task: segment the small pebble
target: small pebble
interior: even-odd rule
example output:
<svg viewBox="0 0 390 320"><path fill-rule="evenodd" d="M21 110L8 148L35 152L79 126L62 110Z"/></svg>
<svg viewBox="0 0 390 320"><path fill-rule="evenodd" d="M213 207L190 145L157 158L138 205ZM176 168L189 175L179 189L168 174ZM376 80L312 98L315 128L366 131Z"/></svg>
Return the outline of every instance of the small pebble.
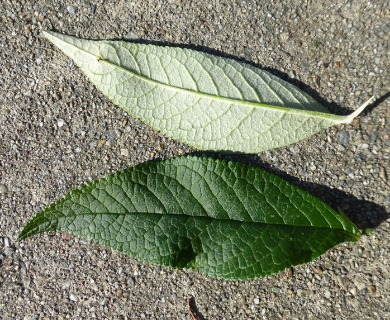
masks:
<svg viewBox="0 0 390 320"><path fill-rule="evenodd" d="M71 284L71 281L67 280L68 281L64 281L61 286L61 288L64 290L68 290L66 289L70 288Z"/></svg>
<svg viewBox="0 0 390 320"><path fill-rule="evenodd" d="M321 84L321 78L319 76L315 76L313 79L316 87L317 89L320 88Z"/></svg>
<svg viewBox="0 0 390 320"><path fill-rule="evenodd" d="M329 299L331 296L331 292L328 290L326 290L324 294L325 298Z"/></svg>
<svg viewBox="0 0 390 320"><path fill-rule="evenodd" d="M288 75L291 79L295 79L296 77L295 71L293 70L291 70L288 74Z"/></svg>
<svg viewBox="0 0 390 320"><path fill-rule="evenodd" d="M367 288L368 290L371 294L375 294L376 292L376 286L374 285L369 285Z"/></svg>
<svg viewBox="0 0 390 320"><path fill-rule="evenodd" d="M121 149L121 155L127 157L129 156L129 153L128 149Z"/></svg>
<svg viewBox="0 0 390 320"><path fill-rule="evenodd" d="M13 254L14 254L15 250L14 248L8 247L4 249L3 252L5 256L9 256Z"/></svg>
<svg viewBox="0 0 390 320"><path fill-rule="evenodd" d="M106 142L106 140L104 139L100 139L98 143L98 147L100 148L104 147L104 146Z"/></svg>
<svg viewBox="0 0 390 320"><path fill-rule="evenodd" d="M8 192L8 189L6 185L4 184L0 184L0 194L4 194Z"/></svg>
<svg viewBox="0 0 390 320"><path fill-rule="evenodd" d="M94 14L96 13L96 10L97 6L93 4L91 4L90 7L91 13Z"/></svg>
<svg viewBox="0 0 390 320"><path fill-rule="evenodd" d="M346 131L341 131L339 134L339 142L343 145L345 146L348 145L350 136L348 132Z"/></svg>
<svg viewBox="0 0 390 320"><path fill-rule="evenodd" d="M385 168L381 167L379 174L380 178L384 180L386 180L387 175L386 172ZM1 190L0 192L1 194Z"/></svg>
<svg viewBox="0 0 390 320"><path fill-rule="evenodd" d="M260 302L259 298L257 297L253 299L254 304L258 305Z"/></svg>
<svg viewBox="0 0 390 320"><path fill-rule="evenodd" d="M319 266L313 268L314 272L318 274L322 274L323 273L323 269Z"/></svg>
<svg viewBox="0 0 390 320"><path fill-rule="evenodd" d="M358 281L355 281L354 283L356 287L359 291L364 289L366 288L366 284L362 282Z"/></svg>
<svg viewBox="0 0 390 320"><path fill-rule="evenodd" d="M348 302L354 309L359 309L360 304L358 300L356 299L349 299Z"/></svg>
<svg viewBox="0 0 390 320"><path fill-rule="evenodd" d="M62 119L58 119L57 124L59 128L63 127L65 123L66 122Z"/></svg>
<svg viewBox="0 0 390 320"><path fill-rule="evenodd" d="M78 12L78 8L72 5L68 5L67 7L67 11L71 14L76 14Z"/></svg>
<svg viewBox="0 0 390 320"><path fill-rule="evenodd" d="M69 295L69 299L72 301L77 302L78 301L78 297L72 293Z"/></svg>
<svg viewBox="0 0 390 320"><path fill-rule="evenodd" d="M133 286L135 283L135 279L133 277L129 277L131 278L128 278L127 283L128 286Z"/></svg>
<svg viewBox="0 0 390 320"><path fill-rule="evenodd" d="M136 33L132 32L128 32L125 36L126 39L133 40L139 39L139 37Z"/></svg>
<svg viewBox="0 0 390 320"><path fill-rule="evenodd" d="M354 120L353 118L352 124L354 127L358 126L360 123L360 119L359 118L355 118Z"/></svg>

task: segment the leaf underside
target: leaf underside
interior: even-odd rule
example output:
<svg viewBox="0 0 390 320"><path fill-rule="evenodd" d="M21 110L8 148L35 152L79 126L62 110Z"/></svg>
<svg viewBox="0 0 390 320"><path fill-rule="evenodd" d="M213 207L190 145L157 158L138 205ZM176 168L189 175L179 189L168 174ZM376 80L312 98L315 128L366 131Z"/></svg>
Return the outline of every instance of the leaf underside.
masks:
<svg viewBox="0 0 390 320"><path fill-rule="evenodd" d="M339 116L331 114L328 110L304 92L287 82L265 71L245 63L222 57L187 49L117 41L94 41L81 39L52 32L43 32L46 37L73 60L102 93L131 115L141 120L167 136L180 141L200 150L208 150L253 153L287 145L308 137L334 124L350 122L368 103L349 116Z"/></svg>
<svg viewBox="0 0 390 320"><path fill-rule="evenodd" d="M289 267L310 261L341 242L358 240L360 232L352 223L319 199L278 177L260 169L233 162L187 156L159 162L149 162L120 172L77 189L39 213L25 227L18 238L23 239L39 233L57 230L74 234L112 248L143 261L178 268L189 268L211 276L229 279L252 279L279 272Z"/></svg>

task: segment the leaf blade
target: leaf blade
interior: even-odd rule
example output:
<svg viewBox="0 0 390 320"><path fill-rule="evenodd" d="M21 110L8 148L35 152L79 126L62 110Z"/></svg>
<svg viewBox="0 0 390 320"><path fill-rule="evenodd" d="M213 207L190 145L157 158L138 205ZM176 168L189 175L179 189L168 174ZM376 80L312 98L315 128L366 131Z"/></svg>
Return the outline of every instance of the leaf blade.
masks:
<svg viewBox="0 0 390 320"><path fill-rule="evenodd" d="M292 265L310 261L340 242L357 240L361 232L350 222L321 201L282 179L257 168L248 167L237 163L197 157L181 157L170 160L136 166L78 189L36 215L25 227L19 236L21 240L38 233L59 230L72 233L107 246L144 261L174 267L190 268L212 276L237 279L254 278L278 272Z"/></svg>
<svg viewBox="0 0 390 320"><path fill-rule="evenodd" d="M46 37L72 59L95 85L102 92L125 111L166 135L201 150L211 150L253 153L284 146L308 137L334 124L350 122L353 118L334 115L303 91L265 71L237 61L187 49L149 45L116 41L96 41L84 40L51 32L44 32Z"/></svg>

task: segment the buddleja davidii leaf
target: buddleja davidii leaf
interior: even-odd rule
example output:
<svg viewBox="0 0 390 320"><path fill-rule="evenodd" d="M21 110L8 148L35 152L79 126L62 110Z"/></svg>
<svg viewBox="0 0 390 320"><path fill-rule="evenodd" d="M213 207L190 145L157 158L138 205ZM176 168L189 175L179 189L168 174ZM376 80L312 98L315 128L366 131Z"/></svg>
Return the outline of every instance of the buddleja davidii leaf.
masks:
<svg viewBox="0 0 390 320"><path fill-rule="evenodd" d="M244 63L229 59L187 49L114 41L93 41L81 39L46 31L45 36L76 62L76 63L96 86L115 103L127 112L168 136L202 150L217 150L253 153L287 145L310 136L335 124L349 122L363 110L370 100L349 116L338 116L329 113L326 108L298 88L267 72Z"/></svg>
<svg viewBox="0 0 390 320"><path fill-rule="evenodd" d="M171 160L147 163L131 168L97 181L74 191L38 214L26 225L20 235L21 240L38 233L57 230L74 234L120 251L143 261L179 268L190 268L211 276L233 279L243 279L256 278L281 271L291 266L312 260L339 243L346 241L356 241L361 233L349 220L344 218L323 202L284 180L257 168L245 166L238 163L216 160L210 158L180 157Z"/></svg>

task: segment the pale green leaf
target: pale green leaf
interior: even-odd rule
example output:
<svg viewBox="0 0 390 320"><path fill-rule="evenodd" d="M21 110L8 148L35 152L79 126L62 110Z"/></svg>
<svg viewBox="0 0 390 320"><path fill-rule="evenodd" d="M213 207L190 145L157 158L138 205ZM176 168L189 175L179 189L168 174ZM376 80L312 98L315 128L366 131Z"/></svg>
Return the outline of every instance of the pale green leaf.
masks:
<svg viewBox="0 0 390 320"><path fill-rule="evenodd" d="M96 86L100 90L116 104L131 115L143 121L167 136L185 143L200 150L209 150L254 153L291 144L314 134L335 124L348 123L369 104L370 100L349 116L338 116L333 114L307 94L285 81L267 72L245 63L192 50L173 47L115 41L93 41L81 39L52 32L44 32L45 36L73 60Z"/></svg>
<svg viewBox="0 0 390 320"><path fill-rule="evenodd" d="M211 276L233 279L243 279L256 278L275 273L292 266L310 261L341 242L357 240L362 233L351 222L322 201L290 183L259 168L251 167L234 162L187 156L159 162L149 162L120 172L77 189L39 213L26 225L18 238L23 239L38 233L58 230L74 234L120 251L143 261L179 268L190 268Z"/></svg>

